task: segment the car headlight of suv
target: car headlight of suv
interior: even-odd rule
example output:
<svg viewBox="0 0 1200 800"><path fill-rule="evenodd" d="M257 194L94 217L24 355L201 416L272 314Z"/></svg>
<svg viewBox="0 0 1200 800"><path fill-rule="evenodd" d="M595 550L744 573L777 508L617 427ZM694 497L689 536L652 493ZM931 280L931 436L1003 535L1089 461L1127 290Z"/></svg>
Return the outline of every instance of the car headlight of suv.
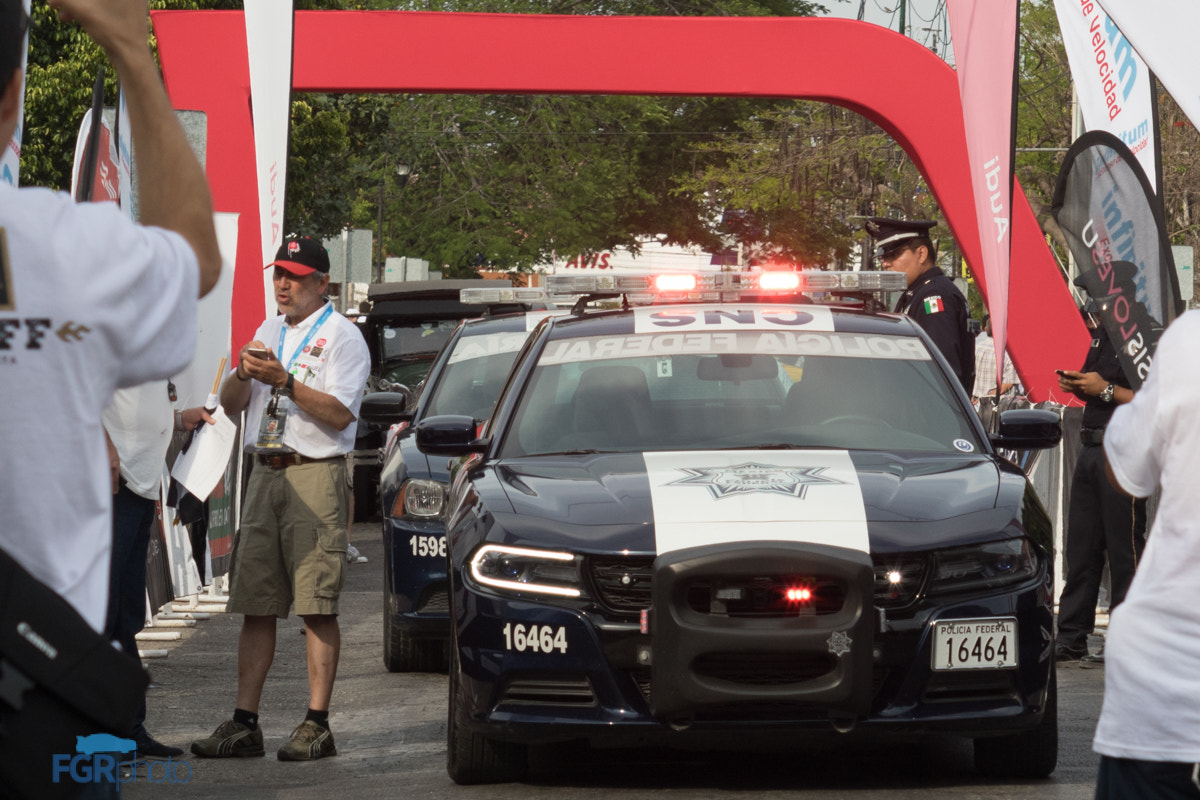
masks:
<svg viewBox="0 0 1200 800"><path fill-rule="evenodd" d="M446 496L446 489L444 483L426 479L412 479L405 482L395 500L392 511L393 517L408 516L426 519L439 517L443 513Z"/></svg>
<svg viewBox="0 0 1200 800"><path fill-rule="evenodd" d="M499 590L524 594L537 594L571 598L582 596L581 557L568 552L534 549L500 545L484 545L477 550L469 564L470 577L478 584Z"/></svg>
<svg viewBox="0 0 1200 800"><path fill-rule="evenodd" d="M934 554L934 565L929 594L942 594L993 589L1027 580L1035 575L1039 568L1039 559L1027 539L1022 538L977 545L940 550Z"/></svg>

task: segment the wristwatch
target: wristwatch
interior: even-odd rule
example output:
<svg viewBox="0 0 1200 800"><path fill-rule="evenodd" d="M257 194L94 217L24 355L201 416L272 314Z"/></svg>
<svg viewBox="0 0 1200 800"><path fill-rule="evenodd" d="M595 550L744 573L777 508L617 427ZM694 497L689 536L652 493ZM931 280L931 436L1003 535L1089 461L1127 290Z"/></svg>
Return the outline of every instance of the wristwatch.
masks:
<svg viewBox="0 0 1200 800"><path fill-rule="evenodd" d="M294 386L294 375L289 372L284 391L289 397L293 396ZM1108 392L1108 397L1111 398L1111 383Z"/></svg>
<svg viewBox="0 0 1200 800"><path fill-rule="evenodd" d="M1099 396L1100 400L1105 403L1112 403L1114 399L1115 387L1113 383L1108 383L1106 387L1102 391ZM290 382L289 387L290 389Z"/></svg>

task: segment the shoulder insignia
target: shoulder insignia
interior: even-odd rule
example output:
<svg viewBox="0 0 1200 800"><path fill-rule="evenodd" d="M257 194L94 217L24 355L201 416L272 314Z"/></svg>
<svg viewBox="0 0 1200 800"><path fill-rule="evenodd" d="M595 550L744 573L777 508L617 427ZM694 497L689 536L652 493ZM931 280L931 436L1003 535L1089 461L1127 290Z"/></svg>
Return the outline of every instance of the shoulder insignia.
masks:
<svg viewBox="0 0 1200 800"><path fill-rule="evenodd" d="M942 298L936 295L924 299L924 309L927 314L933 314L938 313L944 310L944 304Z"/></svg>

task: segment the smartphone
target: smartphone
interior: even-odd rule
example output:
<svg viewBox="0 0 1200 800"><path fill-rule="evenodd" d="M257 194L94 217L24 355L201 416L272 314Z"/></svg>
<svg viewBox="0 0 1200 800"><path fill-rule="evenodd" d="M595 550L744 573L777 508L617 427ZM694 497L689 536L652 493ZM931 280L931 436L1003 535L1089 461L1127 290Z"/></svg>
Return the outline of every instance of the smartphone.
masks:
<svg viewBox="0 0 1200 800"><path fill-rule="evenodd" d="M1057 369L1056 368L1055 373L1060 376L1066 376L1066 371L1065 371L1061 369Z"/></svg>
<svg viewBox="0 0 1200 800"><path fill-rule="evenodd" d="M271 358L270 350L257 348L251 348L246 351L248 355L252 356L259 359L268 360Z"/></svg>

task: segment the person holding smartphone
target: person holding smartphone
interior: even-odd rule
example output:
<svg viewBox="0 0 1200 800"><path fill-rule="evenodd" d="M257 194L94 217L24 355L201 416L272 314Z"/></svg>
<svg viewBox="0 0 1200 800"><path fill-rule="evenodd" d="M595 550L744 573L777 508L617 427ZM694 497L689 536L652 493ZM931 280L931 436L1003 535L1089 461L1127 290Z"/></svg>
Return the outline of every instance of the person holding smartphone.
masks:
<svg viewBox="0 0 1200 800"><path fill-rule="evenodd" d="M1106 557L1110 574L1109 610L1116 608L1125 597L1145 545L1146 509L1144 499L1134 499L1116 490L1106 478L1103 444L1106 427L1117 406L1130 402L1134 396L1110 338L1098 319L1096 302L1089 299L1081 311L1093 336L1088 353L1080 370L1057 369L1059 387L1085 402L1080 433L1081 447L1071 481L1064 548L1066 579L1060 599L1055 651L1057 661L1078 661L1092 665L1103 664L1103 651L1090 655L1086 643L1095 626L1096 608Z"/></svg>
<svg viewBox="0 0 1200 800"><path fill-rule="evenodd" d="M193 742L191 752L202 757L264 756L263 734L257 720L261 696L274 654L277 618L286 618L293 607L305 624L310 701L306 716L276 756L281 760L311 760L337 754L327 716L340 652L338 600L346 566L349 483L346 454L354 448L356 420L371 362L361 332L326 299L330 265L327 253L319 241L305 237L285 242L266 269L273 269L273 286L280 315L265 321L239 354L238 364L222 382L220 402L229 414L247 411L243 445L253 462L231 564L228 611L245 615L239 645L237 694L233 716L207 738Z"/></svg>

